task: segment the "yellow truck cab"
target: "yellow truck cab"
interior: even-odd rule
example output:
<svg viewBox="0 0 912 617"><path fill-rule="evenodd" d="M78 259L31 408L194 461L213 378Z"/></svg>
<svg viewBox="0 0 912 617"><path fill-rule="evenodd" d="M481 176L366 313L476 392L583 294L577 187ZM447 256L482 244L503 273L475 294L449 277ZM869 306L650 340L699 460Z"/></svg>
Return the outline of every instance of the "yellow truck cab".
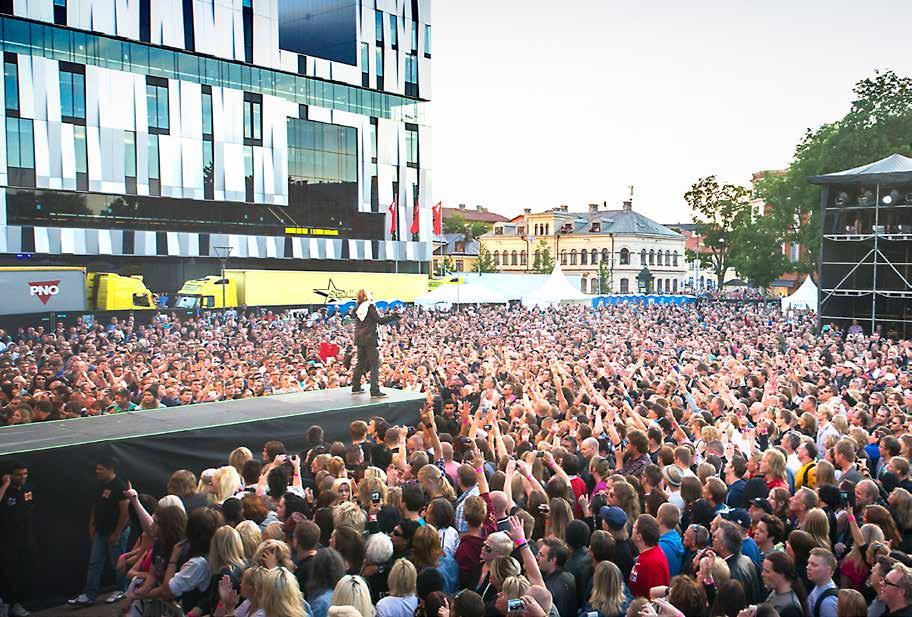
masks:
<svg viewBox="0 0 912 617"><path fill-rule="evenodd" d="M175 308L192 309L199 308L203 309L233 307L238 305L238 297L237 286L234 280L217 276L207 276L205 277L186 281L178 293Z"/></svg>
<svg viewBox="0 0 912 617"><path fill-rule="evenodd" d="M155 308L153 293L145 286L141 276L123 276L112 273L90 272L86 274L86 292L87 304L91 309L103 311L130 310L151 310Z"/></svg>

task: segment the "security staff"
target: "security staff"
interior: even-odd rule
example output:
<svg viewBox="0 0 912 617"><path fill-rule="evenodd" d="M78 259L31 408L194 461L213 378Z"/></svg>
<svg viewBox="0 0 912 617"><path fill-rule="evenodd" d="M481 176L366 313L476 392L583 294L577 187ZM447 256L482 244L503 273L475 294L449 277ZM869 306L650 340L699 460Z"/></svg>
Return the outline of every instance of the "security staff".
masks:
<svg viewBox="0 0 912 617"><path fill-rule="evenodd" d="M29 613L22 604L28 599L31 584L32 566L32 523L34 503L31 487L27 485L28 469L25 464L14 462L0 480L0 544L3 548L0 552L0 597L11 606L10 614L15 617L27 617Z"/></svg>

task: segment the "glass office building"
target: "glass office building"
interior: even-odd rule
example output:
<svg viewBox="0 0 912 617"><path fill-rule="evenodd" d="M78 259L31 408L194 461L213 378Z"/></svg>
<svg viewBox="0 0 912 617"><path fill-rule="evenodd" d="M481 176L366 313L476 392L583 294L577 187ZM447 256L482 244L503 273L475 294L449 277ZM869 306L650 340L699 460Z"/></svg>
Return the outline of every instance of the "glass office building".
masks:
<svg viewBox="0 0 912 617"><path fill-rule="evenodd" d="M230 246L231 267L424 272L432 253L429 102L431 49L430 0L89 0L0 0L0 38L3 54L0 190L0 260L5 265L67 264L146 275L152 288L170 289L186 278L215 272L218 255ZM395 200L399 212L393 227L390 206Z"/></svg>

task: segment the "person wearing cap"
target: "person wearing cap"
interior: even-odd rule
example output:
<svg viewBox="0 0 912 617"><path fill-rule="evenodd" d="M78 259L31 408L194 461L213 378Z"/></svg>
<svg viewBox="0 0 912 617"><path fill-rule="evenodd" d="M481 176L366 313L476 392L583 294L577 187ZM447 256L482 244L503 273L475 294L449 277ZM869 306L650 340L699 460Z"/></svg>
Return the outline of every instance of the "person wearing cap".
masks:
<svg viewBox="0 0 912 617"><path fill-rule="evenodd" d="M680 488L682 480L682 474L680 469L675 465L666 465L662 470L662 478L667 496L669 502L677 506L679 510L683 511L685 505L680 493Z"/></svg>
<svg viewBox="0 0 912 617"><path fill-rule="evenodd" d="M736 508L722 515L724 519L737 524L742 537L742 545L741 552L752 560L758 568L762 568L762 560L759 548L756 542L749 534L752 527L752 519L748 511L741 508Z"/></svg>
<svg viewBox="0 0 912 617"><path fill-rule="evenodd" d="M599 517L602 523L602 528L610 533L615 541L615 556L614 561L620 570L625 579L629 577L631 571L638 552L627 531L628 520L624 510L616 506L603 506L599 512Z"/></svg>

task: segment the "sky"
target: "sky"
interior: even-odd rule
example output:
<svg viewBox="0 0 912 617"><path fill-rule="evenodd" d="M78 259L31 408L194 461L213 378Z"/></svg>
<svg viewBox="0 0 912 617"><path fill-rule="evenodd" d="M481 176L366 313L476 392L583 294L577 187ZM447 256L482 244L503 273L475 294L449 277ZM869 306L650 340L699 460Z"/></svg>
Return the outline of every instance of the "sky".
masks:
<svg viewBox="0 0 912 617"><path fill-rule="evenodd" d="M585 210L588 203L606 203L616 209L634 185L634 209L662 223L690 221L691 215L683 195L698 178L710 175L748 186L755 171L786 168L805 130L841 118L850 108L854 83L889 68L902 75L912 75L912 3L907 0L852 0L577 0L435 0L432 10L433 48L431 112L433 137L432 164L434 199L448 207L481 205L507 216L569 204L571 210Z"/></svg>

